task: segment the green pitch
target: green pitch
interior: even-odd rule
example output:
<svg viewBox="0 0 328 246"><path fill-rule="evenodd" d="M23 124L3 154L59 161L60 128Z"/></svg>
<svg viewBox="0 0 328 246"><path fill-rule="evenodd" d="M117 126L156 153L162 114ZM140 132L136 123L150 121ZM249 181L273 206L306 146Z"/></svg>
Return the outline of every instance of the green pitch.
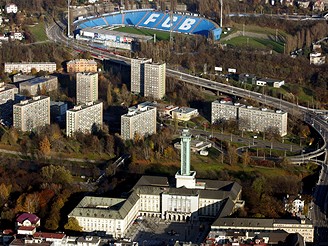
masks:
<svg viewBox="0 0 328 246"><path fill-rule="evenodd" d="M114 30L124 33L128 33L142 35L148 36L152 36L155 34L156 34L156 38L158 41L163 40L169 40L170 37L170 33L168 32L161 31L149 29L144 28L140 28L125 26L127 27L120 27Z"/></svg>
<svg viewBox="0 0 328 246"><path fill-rule="evenodd" d="M272 49L278 53L283 53L284 51L284 46L282 42L277 42L272 40L266 39L249 37L245 36L239 36L223 42L224 43L229 44L233 46L244 47L251 47L261 49L269 48Z"/></svg>

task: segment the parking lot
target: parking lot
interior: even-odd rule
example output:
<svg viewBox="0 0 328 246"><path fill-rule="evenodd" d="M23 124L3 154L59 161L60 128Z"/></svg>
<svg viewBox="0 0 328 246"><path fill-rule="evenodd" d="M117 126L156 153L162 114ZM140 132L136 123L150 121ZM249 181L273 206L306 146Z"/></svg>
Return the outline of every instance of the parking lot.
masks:
<svg viewBox="0 0 328 246"><path fill-rule="evenodd" d="M186 222L170 222L157 218L146 218L141 221L135 222L130 228L126 236L132 240L143 246L156 245L174 245L175 241L184 242L191 242L199 245L202 241L203 242L209 230L209 224L202 222L192 222L194 223Z"/></svg>

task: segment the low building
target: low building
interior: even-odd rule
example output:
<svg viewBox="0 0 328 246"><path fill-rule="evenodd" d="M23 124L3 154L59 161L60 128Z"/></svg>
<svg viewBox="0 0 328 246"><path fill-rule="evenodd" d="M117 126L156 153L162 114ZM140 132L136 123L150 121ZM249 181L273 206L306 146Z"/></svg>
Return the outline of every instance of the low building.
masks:
<svg viewBox="0 0 328 246"><path fill-rule="evenodd" d="M192 152L199 152L203 150L207 150L206 149L211 147L213 145L209 142L207 142L196 140L191 140L190 144L190 148ZM181 149L181 144L180 142L176 142L174 145L175 148L177 149Z"/></svg>
<svg viewBox="0 0 328 246"><path fill-rule="evenodd" d="M324 54L323 56L321 52L312 52L314 53L310 53L310 64L317 65L321 65L326 63L326 57Z"/></svg>
<svg viewBox="0 0 328 246"><path fill-rule="evenodd" d="M39 227L41 222L39 221L41 221L39 217L33 214L29 213L22 213L16 217L16 223L17 227L25 226L26 227L32 226L35 227Z"/></svg>
<svg viewBox="0 0 328 246"><path fill-rule="evenodd" d="M68 62L67 63L67 72L72 73L78 73L87 72L87 73L91 72L92 73L97 72L97 64L95 60L93 59L76 59Z"/></svg>
<svg viewBox="0 0 328 246"><path fill-rule="evenodd" d="M36 231L36 227L32 226L20 226L17 230L17 234L22 235L33 235Z"/></svg>
<svg viewBox="0 0 328 246"><path fill-rule="evenodd" d="M5 7L6 13L14 13L14 14L18 12L18 8L16 4L10 3L11 4L7 4Z"/></svg>
<svg viewBox="0 0 328 246"><path fill-rule="evenodd" d="M286 81L282 80L267 78L261 78L256 80L256 85L261 86L268 86L276 88L279 88L285 84L285 82Z"/></svg>
<svg viewBox="0 0 328 246"><path fill-rule="evenodd" d="M270 232L279 230L283 230L289 233L298 233L304 238L305 242L310 243L314 242L314 227L311 221L307 219L271 219L249 218L219 218L211 225L211 231L215 232L216 231L225 231L229 230L240 231L256 232L260 231L265 232Z"/></svg>
<svg viewBox="0 0 328 246"><path fill-rule="evenodd" d="M21 94L25 94L32 95L32 96L37 95L44 94L48 92L57 90L58 88L58 78L54 76L46 76L42 77L39 77L33 78L25 82L21 82L19 85L19 90Z"/></svg>
<svg viewBox="0 0 328 246"><path fill-rule="evenodd" d="M88 103L76 106L72 109L66 111L66 134L69 138L76 132L90 133L98 128L102 128L103 120L103 102L88 102Z"/></svg>
<svg viewBox="0 0 328 246"><path fill-rule="evenodd" d="M156 130L156 125L157 113L156 108L152 106L148 106L148 104L140 104L136 107L131 107L128 109L128 113L121 116L121 136L123 140L133 139L137 136L142 137L149 135L155 134L157 129Z"/></svg>
<svg viewBox="0 0 328 246"><path fill-rule="evenodd" d="M179 121L188 121L192 119L193 118L197 117L199 115L198 110L194 108L182 107L181 108L175 109L171 112L172 114L172 118Z"/></svg>
<svg viewBox="0 0 328 246"><path fill-rule="evenodd" d="M50 62L26 62L18 63L6 62L4 65L4 71L7 73L11 73L15 71L18 72L26 73L30 73L32 69L35 69L36 72L43 71L47 72L52 73L56 71L56 63Z"/></svg>
<svg viewBox="0 0 328 246"><path fill-rule="evenodd" d="M301 199L301 196L291 196L287 195L287 196L284 200L285 210L295 216L301 217L303 213L305 204L305 200Z"/></svg>
<svg viewBox="0 0 328 246"><path fill-rule="evenodd" d="M252 84L256 84L257 77L255 77L257 76L253 74L241 73L243 74L239 74L239 82L242 83Z"/></svg>

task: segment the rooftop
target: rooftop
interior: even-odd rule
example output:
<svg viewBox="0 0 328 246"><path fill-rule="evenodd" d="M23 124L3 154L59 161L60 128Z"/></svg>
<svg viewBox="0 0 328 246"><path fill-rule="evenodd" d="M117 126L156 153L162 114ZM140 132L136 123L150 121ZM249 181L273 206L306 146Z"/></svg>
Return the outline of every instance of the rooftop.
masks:
<svg viewBox="0 0 328 246"><path fill-rule="evenodd" d="M46 76L42 77L38 77L30 79L24 82L20 83L20 86L30 86L46 82L50 80L57 79L57 77L53 76Z"/></svg>
<svg viewBox="0 0 328 246"><path fill-rule="evenodd" d="M19 215L16 218L16 222L21 223L22 223L26 220L30 221L33 224L37 223L40 219L39 217L33 214L29 213L23 213Z"/></svg>
<svg viewBox="0 0 328 246"><path fill-rule="evenodd" d="M42 96L43 95L39 96L36 96L31 99L19 101L21 102L14 105L15 106L22 106L30 104L35 102L38 101L49 98L50 100L50 97L46 96Z"/></svg>
<svg viewBox="0 0 328 246"><path fill-rule="evenodd" d="M96 101L94 102L87 102L87 103L75 106L73 106L75 107L66 111L70 112L73 112L80 111L84 109L88 108L92 106L102 104L102 102Z"/></svg>

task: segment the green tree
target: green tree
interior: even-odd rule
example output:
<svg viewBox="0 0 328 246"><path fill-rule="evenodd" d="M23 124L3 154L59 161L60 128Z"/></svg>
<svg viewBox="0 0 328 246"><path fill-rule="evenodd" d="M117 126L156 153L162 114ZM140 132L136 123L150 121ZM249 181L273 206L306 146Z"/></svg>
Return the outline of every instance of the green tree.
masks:
<svg viewBox="0 0 328 246"><path fill-rule="evenodd" d="M67 230L76 231L80 231L78 232L82 231L82 227L79 225L78 220L74 217L70 217L68 220L68 221L64 226L65 229Z"/></svg>
<svg viewBox="0 0 328 246"><path fill-rule="evenodd" d="M62 166L48 165L50 166L43 167L41 170L41 175L45 180L49 182L69 185L70 184L73 182L73 178L69 170Z"/></svg>

